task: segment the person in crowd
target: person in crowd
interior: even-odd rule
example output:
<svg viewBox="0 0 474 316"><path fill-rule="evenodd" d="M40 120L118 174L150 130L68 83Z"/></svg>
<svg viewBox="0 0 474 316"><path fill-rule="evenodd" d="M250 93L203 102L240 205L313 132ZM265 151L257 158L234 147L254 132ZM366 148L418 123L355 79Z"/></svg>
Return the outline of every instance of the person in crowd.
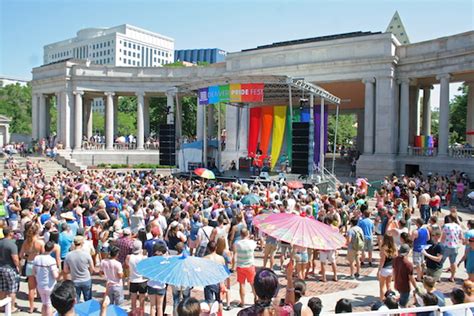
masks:
<svg viewBox="0 0 474 316"><path fill-rule="evenodd" d="M429 205L431 198L430 194L423 189L421 189L420 192L421 193L418 199L418 206L420 211L420 215L423 220L425 224L429 222L428 221L431 215L430 212L430 207Z"/></svg>
<svg viewBox="0 0 474 316"><path fill-rule="evenodd" d="M308 302L308 306L310 309L313 315L314 316L319 316L321 313L323 307L321 299L317 297L311 297Z"/></svg>
<svg viewBox="0 0 474 316"><path fill-rule="evenodd" d="M450 271L451 275L449 279L450 282L454 282L454 278L456 271L456 263L457 259L458 249L462 242L463 238L463 233L461 227L455 222L451 216L447 216L442 230L443 234L441 239L443 247L443 261L449 258L450 266Z"/></svg>
<svg viewBox="0 0 474 316"><path fill-rule="evenodd" d="M343 298L339 300L338 300L335 307L335 312L336 314L345 313L352 313L352 304L350 300Z"/></svg>
<svg viewBox="0 0 474 316"><path fill-rule="evenodd" d="M346 240L347 238L347 259L349 263L350 269L350 278L359 278L360 274L360 252L363 248L364 244L364 234L362 229L358 226L358 220L355 216L350 220L351 224L351 228L348 230ZM355 268L355 274L354 271L354 266Z"/></svg>
<svg viewBox="0 0 474 316"><path fill-rule="evenodd" d="M53 258L52 253L55 247L55 243L51 241L47 241L44 247L44 253L37 255L33 261L33 275L35 276L37 287L38 293L41 299L42 305L42 311L41 309L42 316L49 316L53 314L52 309L52 305L50 296L58 278L59 278L59 268L55 259Z"/></svg>
<svg viewBox="0 0 474 316"><path fill-rule="evenodd" d="M140 311L137 313L141 316L144 315L145 305L144 307L146 292L147 294L147 280L137 272L137 264L141 261L147 257L143 254L142 243L138 240L134 240L132 247L132 254L128 255L126 258L124 267L127 268L130 274L129 277L129 290L130 294L131 306L132 311ZM137 296L138 295L139 306L137 309Z"/></svg>
<svg viewBox="0 0 474 316"><path fill-rule="evenodd" d="M466 300L466 296L465 292L461 289L457 288L455 288L451 291L450 296L450 298L453 305L464 304ZM472 316L473 314L471 308L466 308L468 309L462 309L449 311L445 311L442 315L449 316Z"/></svg>
<svg viewBox="0 0 474 316"><path fill-rule="evenodd" d="M177 314L181 316L200 316L201 314L201 305L200 303L197 299L190 297L183 300L178 304L177 309Z"/></svg>
<svg viewBox="0 0 474 316"><path fill-rule="evenodd" d="M18 248L13 239L14 233L8 226L3 229L4 238L0 240L0 299L4 299L7 295L11 298L12 312L18 312L19 310L16 306L16 294L19 290L20 280L20 262L18 252Z"/></svg>
<svg viewBox="0 0 474 316"><path fill-rule="evenodd" d="M423 259L422 250L426 248L430 239L430 233L428 229L424 224L423 218L415 219L416 229L412 231L411 236L413 243L413 263L416 269L417 277L417 281L421 281L423 277L423 271L422 267Z"/></svg>
<svg viewBox="0 0 474 316"><path fill-rule="evenodd" d="M158 281L150 280L147 283L147 290L150 302L150 315L163 316L164 311L163 310L164 299L166 292L166 284ZM160 243L156 243L153 248L154 252L154 256L163 256L168 253L168 249L164 244Z"/></svg>
<svg viewBox="0 0 474 316"><path fill-rule="evenodd" d="M214 284L204 287L204 297L206 302L211 306L216 300L219 304L219 309L222 313L222 308L221 292L221 288L225 288L225 284L221 284L217 283L219 284ZM208 251L207 249L208 254L204 258L208 259L220 265L225 266L226 264L224 257L216 253L217 246L216 242L213 241L208 243Z"/></svg>
<svg viewBox="0 0 474 316"><path fill-rule="evenodd" d="M247 281L251 286L253 292L255 296L255 290L253 285L255 274L254 252L257 245L255 241L249 238L249 232L246 227L241 230L241 240L234 244L232 266L232 270L235 270L235 266L237 269L237 280L239 284L240 302L238 307L243 307L245 303L245 285Z"/></svg>
<svg viewBox="0 0 474 316"><path fill-rule="evenodd" d="M117 260L119 252L119 248L112 246L109 251L109 258L102 260L101 265L101 274L105 275L106 283L106 292L112 304L120 306L123 303L124 299L123 284L122 280L123 276L123 267L119 261Z"/></svg>
<svg viewBox="0 0 474 316"><path fill-rule="evenodd" d="M375 226L371 218L371 214L370 210L366 209L363 214L363 218L359 221L358 225L362 230L364 234L364 248L361 253L361 265L364 266L367 252L368 256L368 264L371 268L372 266L373 243L373 235Z"/></svg>
<svg viewBox="0 0 474 316"><path fill-rule="evenodd" d="M73 282L76 289L76 302L80 302L81 292L85 301L92 299L92 278L91 276L95 271L92 259L89 253L83 250L82 247L85 239L81 236L76 236L74 239L74 250L67 254L64 263L64 273L71 276L70 277Z"/></svg>
<svg viewBox="0 0 474 316"><path fill-rule="evenodd" d="M438 228L431 233L432 239L432 245L428 248L422 250L422 253L425 259L426 269L426 275L433 277L437 282L440 278L442 273L443 261L443 249L440 240L441 236L441 232Z"/></svg>
<svg viewBox="0 0 474 316"><path fill-rule="evenodd" d="M393 237L388 235L384 235L383 240L382 247L380 251L380 262L377 275L378 275L379 285L379 292L380 300L384 299L386 291L391 290L391 285L393 270L393 260L397 255L397 249L395 245Z"/></svg>
<svg viewBox="0 0 474 316"><path fill-rule="evenodd" d="M394 286L396 290L400 293L398 304L403 308L408 306L411 290L411 285L415 289L417 285L413 274L414 270L413 264L407 259L411 250L407 244L402 244L398 252L398 256L393 259L393 272Z"/></svg>
<svg viewBox="0 0 474 316"><path fill-rule="evenodd" d="M423 286L426 292L434 295L437 297L438 301L437 305L441 307L443 307L446 305L445 300L444 294L439 290L436 287L436 282L435 278L428 275L423 278Z"/></svg>

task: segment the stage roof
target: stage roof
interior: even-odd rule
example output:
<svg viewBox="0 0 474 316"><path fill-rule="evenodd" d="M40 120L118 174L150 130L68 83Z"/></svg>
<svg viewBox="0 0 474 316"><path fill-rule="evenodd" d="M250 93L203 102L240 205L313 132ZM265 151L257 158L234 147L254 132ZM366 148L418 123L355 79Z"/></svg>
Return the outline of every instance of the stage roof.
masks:
<svg viewBox="0 0 474 316"><path fill-rule="evenodd" d="M211 86L242 83L264 83L264 101L260 103L251 103L250 106L260 106L263 104L268 104L268 105L280 103L289 100L289 86L291 89L292 99L296 98L303 99L308 98L310 94L314 95L317 98L323 98L327 102L335 104L340 104L340 98L331 94L326 90L316 85L305 81L304 78L294 78L286 76L280 76L259 75L255 76L224 76L217 79L204 79L190 83L183 84L178 87L178 92L187 92L196 91L199 89Z"/></svg>

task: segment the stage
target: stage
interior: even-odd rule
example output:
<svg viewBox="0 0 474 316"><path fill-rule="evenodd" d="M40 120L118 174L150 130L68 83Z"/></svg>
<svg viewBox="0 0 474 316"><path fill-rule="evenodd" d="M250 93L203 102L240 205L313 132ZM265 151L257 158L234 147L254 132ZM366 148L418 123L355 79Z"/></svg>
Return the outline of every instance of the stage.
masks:
<svg viewBox="0 0 474 316"><path fill-rule="evenodd" d="M266 177L265 173L258 176L249 171L243 170L228 170L221 173L215 173L216 179L208 181L225 182L236 182L234 181L244 182L248 184L260 183L266 186L271 184L273 182L280 182L282 178L286 181L296 180L302 182L305 188L313 186L318 186L320 193L326 194L330 183L327 181L318 181L319 179L311 179L306 175L290 173L284 173L268 172ZM173 176L179 178L202 179L191 171L188 172L182 172L174 173Z"/></svg>

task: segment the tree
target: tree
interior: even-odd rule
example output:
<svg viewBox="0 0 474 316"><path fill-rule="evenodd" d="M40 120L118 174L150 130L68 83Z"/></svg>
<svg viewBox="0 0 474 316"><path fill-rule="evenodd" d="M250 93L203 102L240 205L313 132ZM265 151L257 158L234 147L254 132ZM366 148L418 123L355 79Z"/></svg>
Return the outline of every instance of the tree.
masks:
<svg viewBox="0 0 474 316"><path fill-rule="evenodd" d="M450 142L451 144L455 142L462 143L466 141L466 129L467 109L468 89L467 85L464 84L457 90L462 92L460 95L456 95L450 103Z"/></svg>
<svg viewBox="0 0 474 316"><path fill-rule="evenodd" d="M0 88L0 114L7 116L11 119L10 130L12 133L31 134L32 125L31 114L31 87L29 84L26 86L22 86L18 84L10 85Z"/></svg>
<svg viewBox="0 0 474 316"><path fill-rule="evenodd" d="M357 134L356 120L354 115L339 115L337 130L337 139L336 141L337 145L350 145ZM328 142L332 143L334 140L334 136L336 128L336 115L330 115L328 119Z"/></svg>
<svg viewBox="0 0 474 316"><path fill-rule="evenodd" d="M104 135L105 127L105 118L103 114L96 112L94 113L93 114L93 133L95 134Z"/></svg>
<svg viewBox="0 0 474 316"><path fill-rule="evenodd" d="M197 101L196 97L183 97L181 103L182 101L182 116L183 114L182 132L183 136L192 137L196 135L196 131L197 109Z"/></svg>

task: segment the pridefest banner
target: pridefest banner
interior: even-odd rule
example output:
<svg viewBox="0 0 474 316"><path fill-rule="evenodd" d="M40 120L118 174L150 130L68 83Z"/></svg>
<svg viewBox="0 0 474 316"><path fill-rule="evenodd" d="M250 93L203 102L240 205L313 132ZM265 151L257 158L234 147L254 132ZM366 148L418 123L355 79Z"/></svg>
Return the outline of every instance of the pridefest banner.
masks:
<svg viewBox="0 0 474 316"><path fill-rule="evenodd" d="M246 84L232 84L216 86L212 86L204 88L198 90L199 104L202 105L215 104L221 102L239 102L248 103L263 102L264 92L264 83L248 83Z"/></svg>

